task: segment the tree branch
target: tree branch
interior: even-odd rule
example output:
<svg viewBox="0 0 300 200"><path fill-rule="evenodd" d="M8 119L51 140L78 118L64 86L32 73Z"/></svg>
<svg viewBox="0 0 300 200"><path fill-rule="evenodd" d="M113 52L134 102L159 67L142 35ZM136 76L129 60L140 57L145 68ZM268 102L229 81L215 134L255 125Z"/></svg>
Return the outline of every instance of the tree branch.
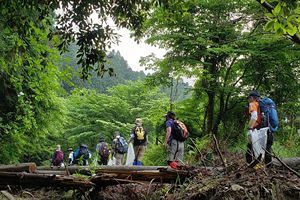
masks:
<svg viewBox="0 0 300 200"><path fill-rule="evenodd" d="M261 3L261 0L255 0L258 2L270 13L272 13L272 11L274 8L272 5L265 1L266 2ZM300 38L299 34L294 34L293 36L289 35L288 34L288 38L292 40L294 42L298 44L300 44Z"/></svg>

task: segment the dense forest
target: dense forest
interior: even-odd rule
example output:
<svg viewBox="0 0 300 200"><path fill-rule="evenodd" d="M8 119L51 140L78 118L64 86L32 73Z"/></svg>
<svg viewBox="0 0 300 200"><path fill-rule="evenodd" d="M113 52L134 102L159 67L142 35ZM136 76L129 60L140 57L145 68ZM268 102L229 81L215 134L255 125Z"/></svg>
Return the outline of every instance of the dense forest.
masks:
<svg viewBox="0 0 300 200"><path fill-rule="evenodd" d="M136 117L141 117L149 133L149 145L144 157L144 165L166 165L166 152L163 146L165 135L165 114L170 110L174 111L179 119L185 123L188 128L191 140L186 141L185 161L191 165L201 165L199 158L199 151L208 155L216 150L212 147L214 135L222 147L223 151L240 154L246 151L247 124L249 120L247 109L247 96L251 90L256 89L261 95L274 99L279 118L279 129L274 135L273 151L281 158L300 156L300 2L296 0L250 0L238 1L232 0L136 1L34 1L3 1L0 5L0 139L1 143L0 164L13 164L25 162L34 162L40 165L48 165L57 144L62 145L62 150L66 152L69 147L76 148L82 143L88 145L93 154L99 138L103 137L110 143L113 139L113 133L118 130L128 140ZM127 28L132 32L131 36L137 41L145 40L147 44L157 46L167 51L162 59L151 55L141 58L140 64L146 69L151 69L154 73L146 74L142 71L133 71L126 61L126 56L110 47L118 41L117 28ZM192 86L184 82L186 78L192 78L197 81ZM97 22L93 22L90 15L97 14ZM114 25L106 22L111 20Z"/></svg>

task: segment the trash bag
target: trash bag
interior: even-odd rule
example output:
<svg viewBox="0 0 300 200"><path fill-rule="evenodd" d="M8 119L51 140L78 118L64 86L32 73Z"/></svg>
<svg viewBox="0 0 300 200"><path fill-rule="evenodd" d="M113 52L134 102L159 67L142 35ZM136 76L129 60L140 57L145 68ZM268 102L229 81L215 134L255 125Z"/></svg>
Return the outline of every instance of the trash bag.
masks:
<svg viewBox="0 0 300 200"><path fill-rule="evenodd" d="M126 165L129 166L133 165L133 164L135 157L134 151L132 143L130 143L128 147L126 162Z"/></svg>
<svg viewBox="0 0 300 200"><path fill-rule="evenodd" d="M268 127L258 130L254 129L254 130L249 132L250 137L252 145L255 158L258 158L261 153L262 155L261 161L262 160L263 160L265 155L265 151L267 142L267 132L269 128Z"/></svg>

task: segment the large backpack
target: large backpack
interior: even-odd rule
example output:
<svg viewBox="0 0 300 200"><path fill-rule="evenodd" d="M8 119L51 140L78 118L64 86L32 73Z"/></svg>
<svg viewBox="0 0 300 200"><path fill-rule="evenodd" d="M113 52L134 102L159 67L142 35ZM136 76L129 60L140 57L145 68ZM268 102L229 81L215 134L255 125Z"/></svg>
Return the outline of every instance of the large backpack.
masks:
<svg viewBox="0 0 300 200"><path fill-rule="evenodd" d="M144 128L141 126L137 126L135 129L135 139L140 143L144 143L146 140L146 134Z"/></svg>
<svg viewBox="0 0 300 200"><path fill-rule="evenodd" d="M116 148L117 152L121 154L127 153L128 148L128 144L124 138L122 137L121 137L117 139Z"/></svg>
<svg viewBox="0 0 300 200"><path fill-rule="evenodd" d="M64 158L64 154L63 151L59 150L61 151L56 151L55 160L59 162L63 162Z"/></svg>
<svg viewBox="0 0 300 200"><path fill-rule="evenodd" d="M263 112L262 126L265 127L269 127L271 132L273 132L277 131L279 123L276 107L276 106L273 100L267 97L265 97L259 101L260 111L262 114Z"/></svg>
<svg viewBox="0 0 300 200"><path fill-rule="evenodd" d="M177 120L174 120L174 126L172 128L171 133L174 139L175 139L182 142L186 140L187 139L189 134L187 129L184 123L181 122Z"/></svg>
<svg viewBox="0 0 300 200"><path fill-rule="evenodd" d="M108 158L109 156L109 151L108 144L105 142L103 142L100 147L99 151L99 155L104 158Z"/></svg>

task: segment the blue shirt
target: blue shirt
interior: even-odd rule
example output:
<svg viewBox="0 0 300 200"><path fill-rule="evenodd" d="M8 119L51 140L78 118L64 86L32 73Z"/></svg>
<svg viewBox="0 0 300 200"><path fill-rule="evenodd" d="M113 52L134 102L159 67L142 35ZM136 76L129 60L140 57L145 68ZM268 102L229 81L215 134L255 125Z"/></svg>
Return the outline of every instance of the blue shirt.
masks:
<svg viewBox="0 0 300 200"><path fill-rule="evenodd" d="M174 120L172 119L168 119L165 124L166 124L167 129L169 127L171 127L172 128L174 124Z"/></svg>

